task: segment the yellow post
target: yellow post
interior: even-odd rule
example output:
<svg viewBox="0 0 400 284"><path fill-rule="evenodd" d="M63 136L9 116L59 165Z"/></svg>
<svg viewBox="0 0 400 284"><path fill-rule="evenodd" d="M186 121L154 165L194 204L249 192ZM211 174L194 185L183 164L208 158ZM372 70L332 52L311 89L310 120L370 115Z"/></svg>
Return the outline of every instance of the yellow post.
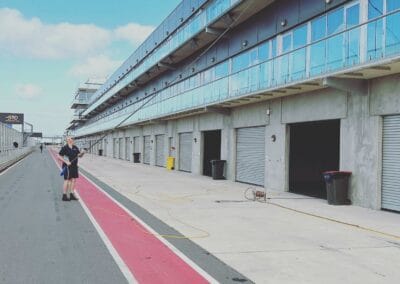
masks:
<svg viewBox="0 0 400 284"><path fill-rule="evenodd" d="M175 158L174 157L169 156L167 157L167 161L166 168L169 170L174 170L175 160Z"/></svg>

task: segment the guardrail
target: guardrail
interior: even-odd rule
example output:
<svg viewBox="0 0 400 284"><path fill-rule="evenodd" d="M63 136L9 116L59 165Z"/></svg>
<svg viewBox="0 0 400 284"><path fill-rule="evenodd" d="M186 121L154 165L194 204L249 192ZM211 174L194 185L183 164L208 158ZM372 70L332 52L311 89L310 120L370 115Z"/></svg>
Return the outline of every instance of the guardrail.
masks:
<svg viewBox="0 0 400 284"><path fill-rule="evenodd" d="M4 150L0 152L0 172L6 169L22 159L34 151L34 147L23 147L25 148L12 149Z"/></svg>

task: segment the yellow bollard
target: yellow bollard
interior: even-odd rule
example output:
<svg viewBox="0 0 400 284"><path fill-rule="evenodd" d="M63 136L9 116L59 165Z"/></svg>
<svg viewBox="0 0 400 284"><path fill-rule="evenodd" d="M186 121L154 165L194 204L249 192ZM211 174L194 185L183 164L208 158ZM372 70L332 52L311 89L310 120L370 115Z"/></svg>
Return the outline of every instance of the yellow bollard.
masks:
<svg viewBox="0 0 400 284"><path fill-rule="evenodd" d="M166 166L167 170L174 170L175 161L175 157L173 157L169 156L168 158L167 156L167 162Z"/></svg>

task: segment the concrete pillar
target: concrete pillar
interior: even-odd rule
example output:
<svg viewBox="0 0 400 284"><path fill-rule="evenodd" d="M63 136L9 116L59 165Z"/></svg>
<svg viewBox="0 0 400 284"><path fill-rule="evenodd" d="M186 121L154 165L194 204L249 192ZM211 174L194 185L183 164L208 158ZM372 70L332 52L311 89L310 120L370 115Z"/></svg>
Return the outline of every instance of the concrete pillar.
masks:
<svg viewBox="0 0 400 284"><path fill-rule="evenodd" d="M271 102L270 107L270 116L269 123L266 127L266 136L265 138L266 144L265 177L265 188L280 191L288 191L288 177L289 155L289 131L287 125L281 122L281 109L282 99L278 99Z"/></svg>
<svg viewBox="0 0 400 284"><path fill-rule="evenodd" d="M192 173L198 175L202 175L202 170L203 144L202 133L201 133L199 125L199 117L195 117L193 120L193 129L192 150L192 163L191 167L192 169Z"/></svg>
<svg viewBox="0 0 400 284"><path fill-rule="evenodd" d="M221 131L221 160L226 160L226 178L229 180L235 181L236 177L236 139L235 130L232 125L232 120L231 116L225 115L223 118L223 127Z"/></svg>
<svg viewBox="0 0 400 284"><path fill-rule="evenodd" d="M341 120L340 155L340 169L352 172L350 191L349 197L355 205L377 209L380 209L381 197L380 178L381 168L381 152L382 130L382 118L379 116L370 116L369 105L370 96L363 96L351 94L348 97L348 113L347 118Z"/></svg>

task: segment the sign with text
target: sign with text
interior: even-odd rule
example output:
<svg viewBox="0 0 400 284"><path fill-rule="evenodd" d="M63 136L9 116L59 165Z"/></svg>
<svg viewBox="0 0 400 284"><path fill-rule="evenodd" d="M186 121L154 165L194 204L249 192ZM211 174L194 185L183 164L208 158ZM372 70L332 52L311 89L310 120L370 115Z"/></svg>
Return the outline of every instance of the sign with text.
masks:
<svg viewBox="0 0 400 284"><path fill-rule="evenodd" d="M0 122L7 124L23 124L24 122L24 114L20 113L0 113Z"/></svg>

